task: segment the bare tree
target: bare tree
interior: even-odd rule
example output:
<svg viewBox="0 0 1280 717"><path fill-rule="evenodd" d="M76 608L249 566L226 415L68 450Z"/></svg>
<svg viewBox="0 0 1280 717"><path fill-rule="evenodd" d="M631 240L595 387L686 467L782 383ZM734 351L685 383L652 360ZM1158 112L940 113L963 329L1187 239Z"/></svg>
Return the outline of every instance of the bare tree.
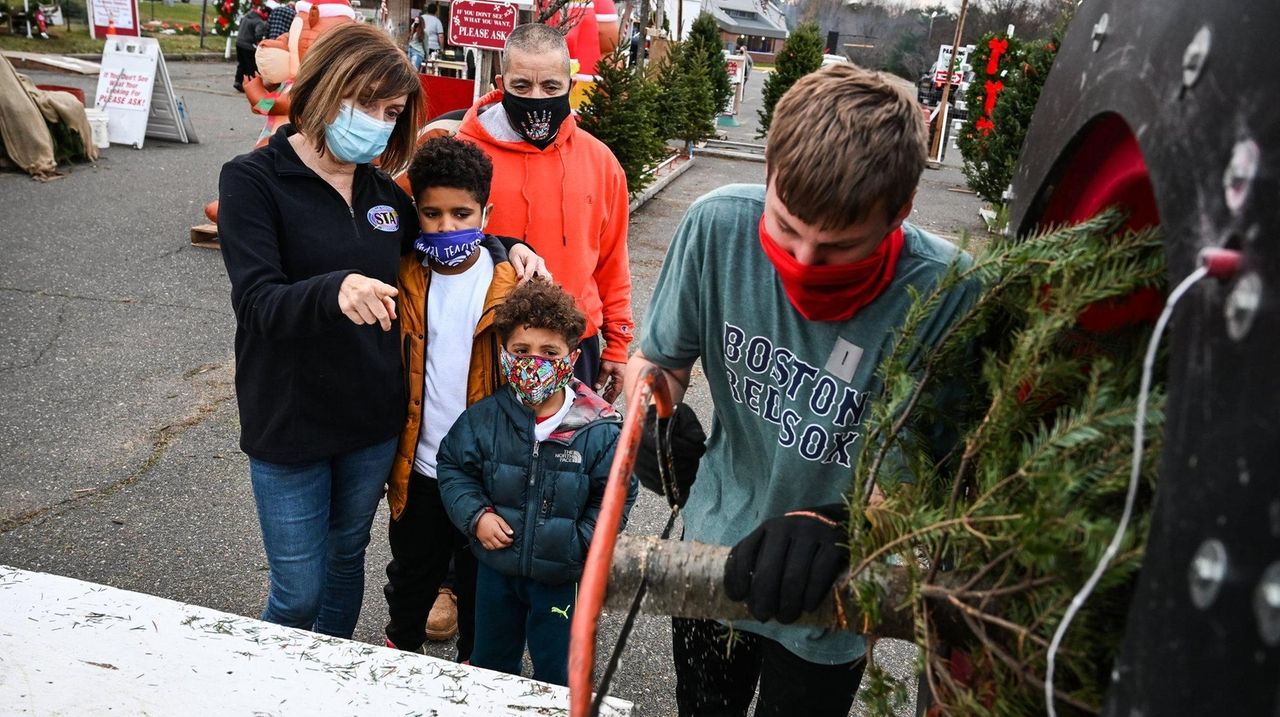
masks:
<svg viewBox="0 0 1280 717"><path fill-rule="evenodd" d="M1069 0L978 0L971 9L966 29L966 37L978 38L988 33L1004 33L1010 25L1014 26L1016 35L1026 38L1047 38L1060 18L1072 11L1074 3Z"/></svg>
<svg viewBox="0 0 1280 717"><path fill-rule="evenodd" d="M929 71L941 45L950 44L954 35L956 19L943 4L938 4L921 9L886 0L867 0L856 2L841 0L799 0L787 8L789 19L793 24L804 21L816 21L824 38L831 31L838 33L838 47L831 49L866 67L894 72L913 81ZM1074 6L1074 0L975 0L970 9L961 44L972 44L989 32L1004 32L1013 24L1019 37L1048 37L1054 27Z"/></svg>

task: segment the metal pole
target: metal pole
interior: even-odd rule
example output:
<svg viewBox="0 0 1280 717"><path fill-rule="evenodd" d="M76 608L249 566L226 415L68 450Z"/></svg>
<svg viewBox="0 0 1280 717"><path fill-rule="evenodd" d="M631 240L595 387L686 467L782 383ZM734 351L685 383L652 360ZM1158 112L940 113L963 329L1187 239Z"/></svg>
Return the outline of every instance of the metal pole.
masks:
<svg viewBox="0 0 1280 717"><path fill-rule="evenodd" d="M500 51L480 50L477 57L476 78L473 92L476 99L486 93L491 85L496 84L494 77L501 74L501 70L498 60Z"/></svg>
<svg viewBox="0 0 1280 717"><path fill-rule="evenodd" d="M31 15L29 7L29 0L24 0L24 18L26 26L26 36L29 40L33 38L31 27Z"/></svg>
<svg viewBox="0 0 1280 717"><path fill-rule="evenodd" d="M929 157L929 162L940 164L945 157L946 141L944 136L941 142L936 145L935 153ZM949 127L950 119L949 105L945 103L939 105L938 110L938 115L941 120L944 129Z"/></svg>
<svg viewBox="0 0 1280 717"><path fill-rule="evenodd" d="M945 133L947 112L943 111L947 108L952 84L951 79L958 58L960 43L968 5L968 0L963 0L958 19L945 79L944 89L940 101L940 110L936 116L933 141L931 145L930 154L931 158L939 156L939 147Z"/></svg>
<svg viewBox="0 0 1280 717"><path fill-rule="evenodd" d="M677 25L675 35L676 41L682 41L683 25L683 8L684 0L676 0L677 4Z"/></svg>
<svg viewBox="0 0 1280 717"><path fill-rule="evenodd" d="M641 36L641 44L638 51L636 64L637 70L642 70L646 63L646 45L648 41L648 24L650 16L650 0L640 0L640 11L639 20Z"/></svg>
<svg viewBox="0 0 1280 717"><path fill-rule="evenodd" d="M208 0L202 0L202 4L200 30L200 40L199 45L201 49L205 49L206 26L207 8Z"/></svg>

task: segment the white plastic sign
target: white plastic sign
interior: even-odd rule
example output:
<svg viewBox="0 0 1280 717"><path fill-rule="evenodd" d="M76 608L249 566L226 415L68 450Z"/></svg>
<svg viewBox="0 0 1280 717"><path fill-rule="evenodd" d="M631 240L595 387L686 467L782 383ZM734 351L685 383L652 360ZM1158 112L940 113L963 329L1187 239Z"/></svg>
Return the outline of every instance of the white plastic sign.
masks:
<svg viewBox="0 0 1280 717"><path fill-rule="evenodd" d="M934 65L934 82L940 84L946 80L947 71L950 64L953 47L949 45L940 45L938 57ZM975 45L967 45L961 47L957 56L951 81L955 83L961 82L964 74L973 69L968 62L969 54L975 49Z"/></svg>
<svg viewBox="0 0 1280 717"><path fill-rule="evenodd" d="M111 143L132 145L137 148L142 147L152 95L159 49L158 42L150 38L119 37L109 36L105 44L95 99L95 107L106 111L108 115L109 138Z"/></svg>
<svg viewBox="0 0 1280 717"><path fill-rule="evenodd" d="M150 136L186 143L195 141L194 132L184 106L174 94L158 41L152 38L110 36L106 39L94 103L94 107L108 113L109 142L141 148L145 137Z"/></svg>

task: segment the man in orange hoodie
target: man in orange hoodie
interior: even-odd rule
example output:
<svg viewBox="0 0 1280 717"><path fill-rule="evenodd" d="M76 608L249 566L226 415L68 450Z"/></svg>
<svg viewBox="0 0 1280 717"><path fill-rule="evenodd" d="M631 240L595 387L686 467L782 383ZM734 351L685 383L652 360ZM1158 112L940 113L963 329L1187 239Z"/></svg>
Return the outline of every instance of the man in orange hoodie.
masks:
<svg viewBox="0 0 1280 717"><path fill-rule="evenodd" d="M558 30L539 24L519 25L508 37L496 90L484 96L467 112L457 136L477 144L492 160L494 170L488 231L522 239L544 258L555 279L574 297L588 321L574 373L610 403L619 394L633 328L630 300L631 286L627 249L628 199L624 172L606 145L579 128L567 100L572 86L568 49Z"/></svg>

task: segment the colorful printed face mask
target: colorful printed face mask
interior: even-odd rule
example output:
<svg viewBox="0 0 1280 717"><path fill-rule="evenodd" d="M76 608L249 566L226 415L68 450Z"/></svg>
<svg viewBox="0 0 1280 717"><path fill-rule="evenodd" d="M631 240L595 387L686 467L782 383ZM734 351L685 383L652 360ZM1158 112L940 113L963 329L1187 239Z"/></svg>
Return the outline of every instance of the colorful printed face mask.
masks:
<svg viewBox="0 0 1280 717"><path fill-rule="evenodd" d="M534 355L513 355L504 349L501 354L501 367L508 382L524 403L531 405L541 404L567 385L573 376L573 365L581 351L575 350L567 356L552 359Z"/></svg>
<svg viewBox="0 0 1280 717"><path fill-rule="evenodd" d="M415 243L415 248L423 253L428 260L444 266L453 267L461 265L472 255L483 239L484 231L478 228L466 228L449 232L421 232Z"/></svg>

